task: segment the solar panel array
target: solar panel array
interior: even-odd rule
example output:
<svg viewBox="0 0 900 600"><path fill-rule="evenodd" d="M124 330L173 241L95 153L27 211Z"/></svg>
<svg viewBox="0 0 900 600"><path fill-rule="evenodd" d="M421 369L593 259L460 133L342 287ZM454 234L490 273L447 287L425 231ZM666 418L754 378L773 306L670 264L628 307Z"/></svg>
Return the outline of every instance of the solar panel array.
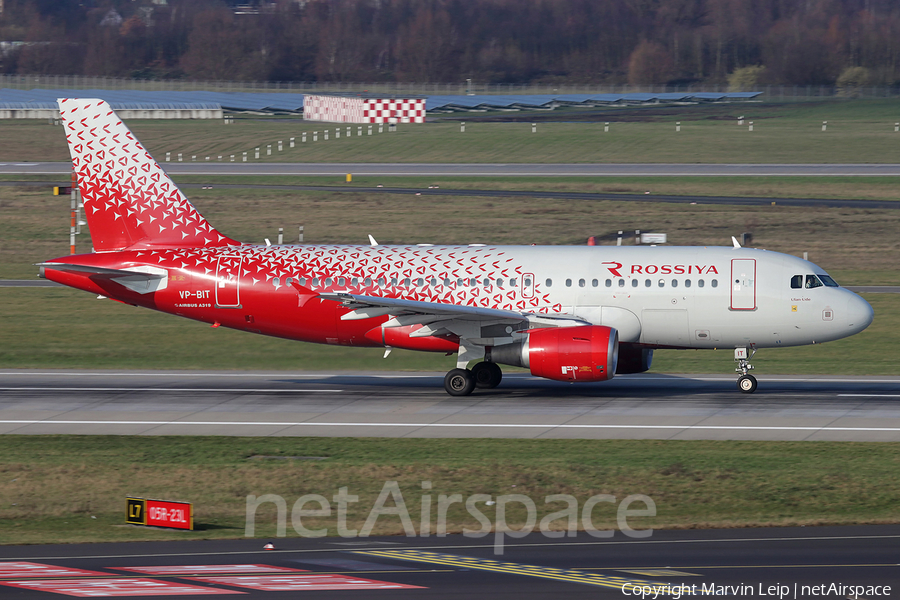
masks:
<svg viewBox="0 0 900 600"><path fill-rule="evenodd" d="M81 98L95 97L104 99L115 109L219 109L239 111L280 112L303 112L304 93L254 93L191 91L153 91L86 89L45 89L17 90L3 88L0 92L0 102L8 108L56 108L56 99L64 97ZM427 97L425 110L462 110L550 108L557 106L587 106L644 103L741 100L745 100L760 96L762 92L717 93L703 92L685 93L568 94L556 95L444 95Z"/></svg>
<svg viewBox="0 0 900 600"><path fill-rule="evenodd" d="M684 102L707 101L746 100L759 96L763 92L747 92L713 93L707 92L671 93L654 94L650 93L598 94L526 95L508 95L430 96L426 103L426 110L512 109L519 108L549 108L555 106L589 106L619 104L632 104L664 102Z"/></svg>

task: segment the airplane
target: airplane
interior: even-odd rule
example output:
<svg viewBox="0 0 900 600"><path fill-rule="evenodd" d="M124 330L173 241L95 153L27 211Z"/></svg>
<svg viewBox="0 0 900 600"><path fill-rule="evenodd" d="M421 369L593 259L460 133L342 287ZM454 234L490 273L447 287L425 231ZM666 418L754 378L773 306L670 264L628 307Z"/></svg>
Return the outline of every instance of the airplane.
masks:
<svg viewBox="0 0 900 600"><path fill-rule="evenodd" d="M820 266L793 256L740 246L734 237L732 247L417 245L379 245L370 235L368 245L265 245L242 243L221 234L199 213L105 101L98 99L59 99L59 107L93 243L93 252L39 263L41 277L114 300L233 329L313 343L384 348L386 357L392 348L457 354L456 367L446 374L443 387L452 397L498 386L504 364L527 368L535 376L565 382L602 382L618 374L646 372L652 365L653 349L734 349L739 392L752 393L758 388L750 359L758 349L824 343L861 332L873 321L873 309L863 298L839 286Z"/></svg>

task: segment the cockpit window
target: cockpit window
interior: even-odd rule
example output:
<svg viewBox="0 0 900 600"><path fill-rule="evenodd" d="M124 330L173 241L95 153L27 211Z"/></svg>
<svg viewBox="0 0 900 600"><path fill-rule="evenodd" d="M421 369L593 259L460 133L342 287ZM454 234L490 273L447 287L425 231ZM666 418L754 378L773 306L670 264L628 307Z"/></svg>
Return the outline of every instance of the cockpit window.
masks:
<svg viewBox="0 0 900 600"><path fill-rule="evenodd" d="M801 289L803 286L803 275L794 275L791 279L791 289Z"/></svg>
<svg viewBox="0 0 900 600"><path fill-rule="evenodd" d="M819 274L818 277L823 282L825 286L830 287L840 287L834 279L828 275L823 274Z"/></svg>
<svg viewBox="0 0 900 600"><path fill-rule="evenodd" d="M822 283L816 275L811 275L807 274L805 281L805 288L809 289L819 287L823 285Z"/></svg>

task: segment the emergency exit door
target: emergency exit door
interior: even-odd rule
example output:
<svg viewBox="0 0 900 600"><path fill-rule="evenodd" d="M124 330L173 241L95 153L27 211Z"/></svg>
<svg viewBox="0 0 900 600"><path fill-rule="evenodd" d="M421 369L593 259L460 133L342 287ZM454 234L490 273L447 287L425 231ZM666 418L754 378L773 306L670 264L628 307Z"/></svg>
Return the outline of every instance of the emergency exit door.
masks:
<svg viewBox="0 0 900 600"><path fill-rule="evenodd" d="M733 310L756 310L756 259L732 259L731 266L731 303L730 308Z"/></svg>
<svg viewBox="0 0 900 600"><path fill-rule="evenodd" d="M240 308L240 273L242 262L242 256L220 256L217 263L215 283L215 291L216 307L221 308Z"/></svg>

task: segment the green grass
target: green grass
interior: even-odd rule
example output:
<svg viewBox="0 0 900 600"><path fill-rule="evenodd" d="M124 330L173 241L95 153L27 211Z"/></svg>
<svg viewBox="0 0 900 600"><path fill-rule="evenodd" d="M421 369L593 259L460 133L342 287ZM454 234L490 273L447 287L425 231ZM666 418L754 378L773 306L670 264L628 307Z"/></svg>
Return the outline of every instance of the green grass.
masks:
<svg viewBox="0 0 900 600"><path fill-rule="evenodd" d="M212 190L190 189L190 197L199 210L220 230L241 241L262 243L265 238L276 240L279 226L284 228L287 242L293 239L298 225L303 224L307 243L364 243L370 233L382 244L409 243L584 244L589 236L599 236L605 244L614 243L617 230L666 232L671 245L729 245L731 236L752 231L755 246L799 256L808 251L810 259L838 276L841 283L848 285L900 284L900 247L895 238L900 226L900 211L844 208L815 210L777 206L752 207L534 198L438 197L359 192L342 193L260 189L232 189L216 187ZM0 185L0 278L33 278L37 272L34 263L68 254L69 198L52 196L49 189ZM78 238L78 252L88 252L90 243L87 232ZM624 184L605 186L606 191L624 191ZM654 185L653 180L629 184L633 188Z"/></svg>
<svg viewBox="0 0 900 600"><path fill-rule="evenodd" d="M315 345L218 328L170 315L99 299L83 292L61 288L0 288L0 329L4 337L0 349L0 368L184 369L283 370L422 370L445 371L455 366L455 356L395 350L388 359L382 359L383 350ZM753 359L759 376L778 373L869 375L895 375L897 362L892 353L883 350L900 345L900 296L893 294L866 294L866 298L876 310L875 322L861 334L827 344L795 348L765 349ZM652 372L681 373L730 373L733 367L731 350L656 351Z"/></svg>
<svg viewBox="0 0 900 600"><path fill-rule="evenodd" d="M900 177L886 176L873 177L833 176L657 176L635 177L605 176L528 177L380 176L354 176L348 184L343 176L274 176L222 175L216 176L176 175L172 178L180 185L223 185L229 189L258 186L325 186L341 191L382 186L386 188L425 189L435 185L445 190L494 190L643 194L648 191L655 195L842 199L857 200L900 200ZM64 177L49 175L0 175L0 182L21 183L47 183L39 191L43 194L52 194L52 185L66 184ZM185 187L187 196L194 196L193 188ZM67 196L56 201L67 206ZM245 194L254 192L236 191L228 193Z"/></svg>
<svg viewBox="0 0 900 600"><path fill-rule="evenodd" d="M162 160L169 151L174 161L181 152L184 160L229 159L233 153L239 161L246 150L254 161L254 148L261 147L261 160L288 162L381 162L550 163L887 163L894 162L900 135L893 130L898 117L895 100L860 100L843 102L816 102L719 105L612 110L596 115L597 122L578 122L584 113L564 111L551 115L556 121L538 123L538 133L532 134L530 122L485 122L475 115L461 134L457 122L438 121L419 125L402 125L394 132L357 136L357 125L351 126L353 135L348 138L343 124L341 139L334 138L336 124L313 123L294 118L237 118L234 125L224 125L219 121L129 121L129 126L152 154ZM63 131L42 121L8 121L0 123L0 160L68 160ZM754 132L736 124L739 114L754 122ZM612 122L609 133L603 133L603 120ZM303 131L310 134L308 143L300 143ZM284 152L277 152L277 140L284 141ZM319 131L319 141L311 142L311 132ZM289 137L296 138L296 148L289 148ZM675 133L675 122L682 122L681 132ZM828 121L828 131L821 132L822 121ZM267 155L266 145L273 144L272 156ZM328 142L323 140L325 129L331 133Z"/></svg>
<svg viewBox="0 0 900 600"><path fill-rule="evenodd" d="M634 527L673 528L846 524L898 522L896 507L900 499L899 444L875 443L577 440L533 440L157 437L105 436L0 436L0 478L0 543L27 543L230 538L244 536L246 495L280 494L290 506L304 493L330 497L345 485L360 501L349 505L348 526L360 528L385 481L398 481L417 528L422 481L431 481L434 505L439 494L527 495L535 501L542 516L563 506L543 503L548 494L572 494L581 504L595 494L613 494L618 501L630 494L645 494L655 501L658 516L629 521ZM123 527L126 495L194 502L196 532L181 532ZM458 503L448 513L448 531L480 528ZM274 535L275 508L269 503L257 513L257 537ZM594 525L599 528L615 527L614 505L600 504L594 512ZM403 533L397 517L381 517L373 534ZM303 520L308 528L327 527L334 536L336 522L333 517ZM325 456L325 460L257 460L259 456ZM525 513L513 504L509 524L521 524ZM494 520L493 508L481 505L485 515ZM437 515L432 507L432 528Z"/></svg>

